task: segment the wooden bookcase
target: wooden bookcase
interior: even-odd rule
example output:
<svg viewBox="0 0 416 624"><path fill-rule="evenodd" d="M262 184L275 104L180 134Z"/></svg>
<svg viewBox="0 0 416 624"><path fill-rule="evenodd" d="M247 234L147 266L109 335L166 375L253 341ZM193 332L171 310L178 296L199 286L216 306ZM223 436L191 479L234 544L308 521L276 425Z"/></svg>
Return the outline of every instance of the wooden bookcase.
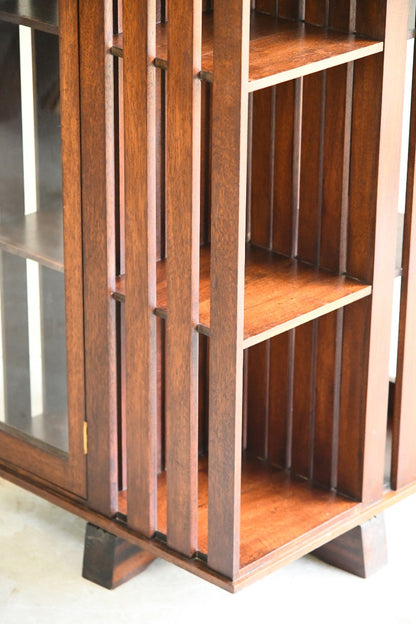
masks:
<svg viewBox="0 0 416 624"><path fill-rule="evenodd" d="M85 491L17 460L16 438L0 451L0 473L88 519L84 576L113 587L159 555L231 591L310 551L348 568L348 552L335 561L338 540L363 552L369 529L357 529L394 501L416 489L414 453L400 451L407 421L401 403L412 406L412 399L403 399L405 328L401 332L393 434L392 479L385 476L387 424L389 339L393 290L402 121L409 14L415 15L407 0L264 0L60 1L59 31L55 3L0 1L0 20L59 32L61 47L65 262L49 250L50 230L63 226L50 212L0 225L0 248L35 260L46 255L49 268L65 272L68 320L81 309L74 331L85 341L82 347L67 333L68 362L83 352L83 388L75 391L87 414L69 410L69 420L79 422L74 439L83 444L88 424L88 448L71 448L62 460L84 466ZM414 142L413 119L404 268L409 267ZM82 233L82 254L72 253L71 227ZM401 478L400 462L410 456L410 477ZM107 536L98 555L94 530ZM105 562L107 549L116 552L113 566ZM69 73L70 59L78 57L77 73ZM67 387L74 387L70 368ZM50 448L44 466L54 457Z"/></svg>

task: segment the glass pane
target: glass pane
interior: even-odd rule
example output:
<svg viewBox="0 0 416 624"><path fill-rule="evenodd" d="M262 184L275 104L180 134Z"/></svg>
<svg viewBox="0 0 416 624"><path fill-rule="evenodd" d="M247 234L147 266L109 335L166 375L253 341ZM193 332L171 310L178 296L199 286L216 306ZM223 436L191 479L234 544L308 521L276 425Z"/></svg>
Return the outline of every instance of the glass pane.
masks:
<svg viewBox="0 0 416 624"><path fill-rule="evenodd" d="M59 74L59 40L57 35L0 21L0 160L2 164L0 171L0 322L2 327L0 342L0 428L8 430L12 428L15 433L68 452L63 246Z"/></svg>

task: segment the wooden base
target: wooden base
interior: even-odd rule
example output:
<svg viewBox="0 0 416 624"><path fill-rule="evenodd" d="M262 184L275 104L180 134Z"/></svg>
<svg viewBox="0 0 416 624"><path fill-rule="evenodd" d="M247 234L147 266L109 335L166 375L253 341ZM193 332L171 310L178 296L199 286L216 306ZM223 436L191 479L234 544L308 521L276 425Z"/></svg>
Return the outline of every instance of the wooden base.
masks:
<svg viewBox="0 0 416 624"><path fill-rule="evenodd" d="M368 521L362 525L358 526L313 552L314 555L323 561L361 577L366 578L384 566L387 562L387 551L384 518L382 514Z"/></svg>
<svg viewBox="0 0 416 624"><path fill-rule="evenodd" d="M149 553L119 537L88 523L86 529L82 577L108 589L113 589L117 587L143 571L155 558L154 554Z"/></svg>

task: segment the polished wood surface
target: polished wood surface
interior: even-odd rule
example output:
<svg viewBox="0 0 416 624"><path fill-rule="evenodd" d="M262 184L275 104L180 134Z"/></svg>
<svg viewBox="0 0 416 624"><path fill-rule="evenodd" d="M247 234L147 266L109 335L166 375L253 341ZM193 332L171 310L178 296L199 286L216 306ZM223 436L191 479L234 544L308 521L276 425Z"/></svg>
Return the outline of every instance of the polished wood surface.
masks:
<svg viewBox="0 0 416 624"><path fill-rule="evenodd" d="M24 25L35 29L54 34L58 34L58 0L43 0L40 2L37 0L0 0L0 21L6 21L11 23Z"/></svg>
<svg viewBox="0 0 416 624"><path fill-rule="evenodd" d="M232 579L239 569L242 411L244 315L244 252L246 219L249 42L249 0L232 0L225 5L218 3L214 14L214 39L213 44L215 81L212 102L212 186L211 243L211 279L215 288L211 289L210 306L209 413L209 455L208 566Z"/></svg>
<svg viewBox="0 0 416 624"><path fill-rule="evenodd" d="M80 40L84 42L80 49L80 63L81 141L83 220L83 231L91 233L83 237L85 364L85 384L95 391L86 393L86 413L89 435L88 460L89 503L96 510L111 516L117 507L118 467L116 361L116 316L115 303L108 294L114 287L116 265L114 240L115 224L114 128L113 109L114 96L113 61L112 56L97 54L97 44L103 48L113 33L113 8L111 0L79 0Z"/></svg>
<svg viewBox="0 0 416 624"><path fill-rule="evenodd" d="M287 472L268 465L264 462L244 456L242 465L241 480L241 539L239 555L241 569L268 555L297 540L307 541L307 535L322 524L355 508L357 503L321 488L313 487L305 480L290 476ZM208 538L208 470L209 460L200 457L198 476L198 552L205 554L209 553ZM166 500L166 473L162 472L158 478L158 531L166 536L167 529ZM129 491L120 494L119 509L124 514L129 496Z"/></svg>
<svg viewBox="0 0 416 624"><path fill-rule="evenodd" d="M315 269L305 263L291 260L256 247L248 246L246 252L244 315L244 344L245 348L269 338L370 295L371 287L356 280ZM210 336L210 283L210 248L202 247L201 254L199 330ZM157 271L157 306L156 313L164 316L168 315L166 293L166 265L168 261L158 262ZM125 277L118 277L114 297L124 302L125 296Z"/></svg>
<svg viewBox="0 0 416 624"><path fill-rule="evenodd" d="M251 17L251 32L249 78L250 82L249 91L254 91L362 58L369 55L380 53L384 49L381 41L318 28L312 25L278 19L269 16L253 13ZM209 14L204 17L202 52L202 69L201 78L209 81L213 81L213 18ZM167 25L159 24L157 28L157 56L155 61L158 66L167 68ZM123 34L117 34L114 40L112 50L115 55L123 55Z"/></svg>
<svg viewBox="0 0 416 624"><path fill-rule="evenodd" d="M198 336L194 330L198 323L199 280L200 208L201 84L197 78L201 62L202 10L201 0L169 0L169 36L168 45L169 69L167 73L166 112L167 133L166 166L167 243L168 254L166 284L167 305L169 312L166 322L166 445L168 544L184 555L192 556L197 547L197 467L198 445Z"/></svg>
<svg viewBox="0 0 416 624"><path fill-rule="evenodd" d="M156 129L156 70L152 62L155 52L155 39L152 24L155 19L155 1L144 3L125 3L123 14L126 20L124 70L123 76L125 140L125 264L127 272L127 300L125 308L125 354L121 354L126 380L125 408L127 423L126 456L128 488L136 493L129 501L128 516L130 525L149 537L153 534L156 526L157 401L156 372L157 367L156 322L152 310L156 304L156 151L155 147ZM137 124L136 106L141 110L142 122Z"/></svg>
<svg viewBox="0 0 416 624"><path fill-rule="evenodd" d="M72 83L73 106L82 113L73 122L81 135L83 248L78 330L86 337L80 351L85 354L85 401L88 424L88 459L88 500L74 502L73 494L63 495L55 467L45 495L74 510L106 530L233 591L358 526L387 505L414 490L414 484L393 494L384 487L390 313L394 267L394 232L408 15L406 0L333 1L250 0L123 3L80 0L75 10L80 28L80 90ZM45 476L30 477L7 447L1 469L11 480L23 479L32 489L45 488ZM114 30L125 30L125 51L121 34L113 41ZM66 296L73 311L75 288ZM70 172L67 148L64 165Z"/></svg>

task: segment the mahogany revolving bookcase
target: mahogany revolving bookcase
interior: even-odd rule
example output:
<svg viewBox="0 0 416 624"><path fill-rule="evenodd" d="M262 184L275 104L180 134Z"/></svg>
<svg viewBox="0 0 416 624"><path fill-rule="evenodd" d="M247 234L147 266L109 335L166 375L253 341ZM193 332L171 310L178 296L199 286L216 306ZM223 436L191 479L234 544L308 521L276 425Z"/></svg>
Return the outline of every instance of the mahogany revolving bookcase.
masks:
<svg viewBox="0 0 416 624"><path fill-rule="evenodd" d="M0 475L87 519L83 576L111 588L140 571L155 557L162 557L232 592L308 552L365 577L385 561L382 509L416 490L416 425L413 375L416 353L412 218L416 123L416 96L411 117L408 183L402 262L402 288L397 376L389 411L389 359L403 119L408 41L414 37L415 7L406 0L44 0L0 0L0 100L0 254L1 342Z"/></svg>

